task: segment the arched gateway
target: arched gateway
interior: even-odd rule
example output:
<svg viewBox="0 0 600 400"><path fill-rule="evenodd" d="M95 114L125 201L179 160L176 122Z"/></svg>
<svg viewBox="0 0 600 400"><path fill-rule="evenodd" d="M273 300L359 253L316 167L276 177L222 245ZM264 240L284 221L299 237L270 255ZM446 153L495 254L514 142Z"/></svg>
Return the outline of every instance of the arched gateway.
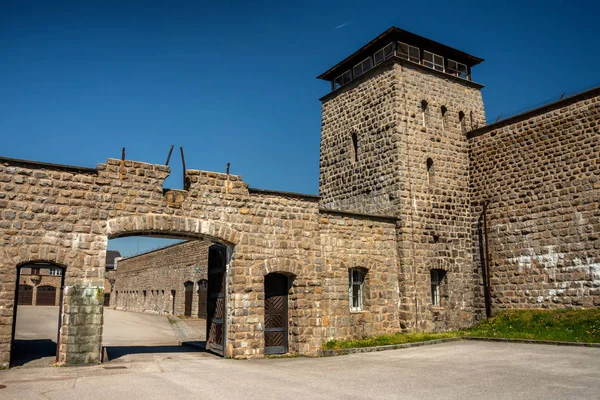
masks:
<svg viewBox="0 0 600 400"><path fill-rule="evenodd" d="M209 272L206 300L209 349L226 356L243 358L261 356L265 353L265 276L270 273L294 274L288 298L287 352L315 354L325 339L353 334L353 316L349 314L347 305L346 276L332 270L343 268L341 256L350 248L361 248L361 256L368 256L391 280L395 273L395 218L361 215L320 209L317 196L249 189L239 176L194 170L186 170L186 190L163 190L163 182L170 170L166 166L111 159L93 169L39 163L21 160L0 159L1 205L20 212L15 214L14 224L0 226L0 303L0 324L12 324L16 293L28 290L18 288L16 266L31 262L48 262L65 267L58 346L59 364L95 364L101 361L105 259L108 239L117 237L145 235L209 240L225 249L223 268L215 267ZM382 332L397 326L396 297L382 303L386 325L373 319L373 325ZM4 327L0 332L0 366L9 366L12 327ZM175 295L184 297L186 292L182 286ZM337 236L345 238L339 241L328 240ZM210 281L210 274L221 279Z"/></svg>

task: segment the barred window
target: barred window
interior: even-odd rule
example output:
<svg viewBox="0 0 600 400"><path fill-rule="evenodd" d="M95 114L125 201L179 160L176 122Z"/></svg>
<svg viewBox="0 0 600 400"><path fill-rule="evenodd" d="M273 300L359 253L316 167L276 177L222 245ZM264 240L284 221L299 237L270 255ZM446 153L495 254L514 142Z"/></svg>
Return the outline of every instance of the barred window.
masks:
<svg viewBox="0 0 600 400"><path fill-rule="evenodd" d="M50 275L55 276L62 276L62 269L60 268L50 268L49 273Z"/></svg>
<svg viewBox="0 0 600 400"><path fill-rule="evenodd" d="M397 42L397 56L404 59L417 63L421 62L420 61L420 52L419 48L401 42Z"/></svg>
<svg viewBox="0 0 600 400"><path fill-rule="evenodd" d="M440 71L444 72L445 71L444 64L444 59L443 57L427 51L424 51L423 65L430 68Z"/></svg>
<svg viewBox="0 0 600 400"><path fill-rule="evenodd" d="M390 43L384 47L376 52L374 55L374 64L377 65L389 58L393 55L393 43Z"/></svg>
<svg viewBox="0 0 600 400"><path fill-rule="evenodd" d="M349 286L350 308L351 311L358 311L362 310L363 302L363 286L365 274L365 270L358 268L353 268L349 270Z"/></svg>
<svg viewBox="0 0 600 400"><path fill-rule="evenodd" d="M441 292L440 287L441 287L446 275L446 271L439 269L432 269L430 272L431 287L431 291L432 305L436 306L440 306L440 302Z"/></svg>

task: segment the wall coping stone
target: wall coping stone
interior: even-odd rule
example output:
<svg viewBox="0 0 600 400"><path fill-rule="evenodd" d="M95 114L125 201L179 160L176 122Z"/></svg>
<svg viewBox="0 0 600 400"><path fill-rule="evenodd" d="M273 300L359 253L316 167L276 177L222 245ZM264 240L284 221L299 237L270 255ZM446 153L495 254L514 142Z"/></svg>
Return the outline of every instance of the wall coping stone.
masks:
<svg viewBox="0 0 600 400"><path fill-rule="evenodd" d="M583 100L595 97L600 96L600 86L576 94L574 95L524 112L495 123L489 124L473 130L467 133L467 139L477 137L496 129L502 128L507 126L554 110L560 108L565 107Z"/></svg>
<svg viewBox="0 0 600 400"><path fill-rule="evenodd" d="M57 164L37 161L21 159L11 158L0 156L0 163L8 164L21 167L30 168L41 169L45 169L68 172L80 173L85 174L97 174L98 170L94 168L75 166L63 164Z"/></svg>
<svg viewBox="0 0 600 400"><path fill-rule="evenodd" d="M354 217L359 217L370 219L378 220L382 220L386 222L394 222L394 223L400 219L399 217L393 216L373 214L355 212L340 210L323 208L319 208L319 213L325 213L336 214Z"/></svg>
<svg viewBox="0 0 600 400"><path fill-rule="evenodd" d="M296 192L292 192L272 190L265 189L251 188L249 186L248 190L250 194L258 194L273 195L287 197L299 198L311 201L319 201L321 196L310 194L305 194Z"/></svg>

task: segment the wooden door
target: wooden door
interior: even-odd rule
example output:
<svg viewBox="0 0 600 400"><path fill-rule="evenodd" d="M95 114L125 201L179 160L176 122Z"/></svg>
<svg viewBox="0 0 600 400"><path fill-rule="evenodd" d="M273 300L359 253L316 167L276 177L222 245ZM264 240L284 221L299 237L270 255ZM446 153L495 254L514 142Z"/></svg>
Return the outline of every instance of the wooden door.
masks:
<svg viewBox="0 0 600 400"><path fill-rule="evenodd" d="M36 301L36 306L54 306L56 299L56 288L51 286L41 286L37 288Z"/></svg>
<svg viewBox="0 0 600 400"><path fill-rule="evenodd" d="M210 247L209 252L208 281L207 308L207 338L206 349L223 356L224 354L226 308L226 298L225 294L226 286L226 249L219 247Z"/></svg>
<svg viewBox="0 0 600 400"><path fill-rule="evenodd" d="M105 293L104 296L104 301L103 306L105 307L109 307L110 303L110 293Z"/></svg>
<svg viewBox="0 0 600 400"><path fill-rule="evenodd" d="M288 280L287 276L281 274L273 273L265 276L264 288L265 292L264 308L265 308L264 326L265 354L282 354L287 353L288 349Z"/></svg>
<svg viewBox="0 0 600 400"><path fill-rule="evenodd" d="M184 312L184 316L189 317L191 317L192 313L193 292L193 288L194 284L191 282L187 282L184 284L185 288L185 295Z"/></svg>
<svg viewBox="0 0 600 400"><path fill-rule="evenodd" d="M32 286L26 285L19 285L18 292L18 305L32 305L33 303L33 290Z"/></svg>
<svg viewBox="0 0 600 400"><path fill-rule="evenodd" d="M198 283L198 318L202 318L206 319L207 315L207 280L200 280Z"/></svg>

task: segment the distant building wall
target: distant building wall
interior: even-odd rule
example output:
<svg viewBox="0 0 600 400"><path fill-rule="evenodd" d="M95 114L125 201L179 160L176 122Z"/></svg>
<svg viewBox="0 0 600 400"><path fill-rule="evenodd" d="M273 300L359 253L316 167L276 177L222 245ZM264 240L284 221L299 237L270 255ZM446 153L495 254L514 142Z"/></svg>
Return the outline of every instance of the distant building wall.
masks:
<svg viewBox="0 0 600 400"><path fill-rule="evenodd" d="M481 283L481 266L477 229L477 222L485 202L489 201L487 216L492 305L494 309L543 307L558 308L574 306L600 306L600 126L600 89L595 89L554 105L530 112L521 117L470 132L470 177L474 251L474 267Z"/></svg>
<svg viewBox="0 0 600 400"><path fill-rule="evenodd" d="M39 267L39 273L34 275L33 275L30 267L22 267L20 272L19 285L26 285L31 288L32 296L32 301L31 305L37 305L38 299L38 291L40 287L45 287L49 286L55 288L55 305L58 306L60 302L62 279L62 275L50 275L51 267L43 267Z"/></svg>
<svg viewBox="0 0 600 400"><path fill-rule="evenodd" d="M120 260L116 271L112 271L115 282L111 292L110 307L115 309L158 314L168 314L183 315L185 303L185 282L193 282L192 316L198 316L198 282L207 279L208 251L211 243L197 240L177 244L150 252Z"/></svg>

